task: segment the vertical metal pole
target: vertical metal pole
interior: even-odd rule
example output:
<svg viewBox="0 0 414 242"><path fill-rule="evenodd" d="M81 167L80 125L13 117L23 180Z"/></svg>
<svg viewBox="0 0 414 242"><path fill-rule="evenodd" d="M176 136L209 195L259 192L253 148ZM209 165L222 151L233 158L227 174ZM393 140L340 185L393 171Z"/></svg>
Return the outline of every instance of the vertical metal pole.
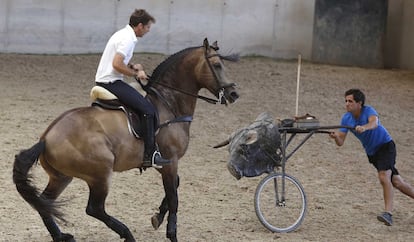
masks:
<svg viewBox="0 0 414 242"><path fill-rule="evenodd" d="M285 173L286 155L286 149L287 147L286 142L287 130L283 131L282 140L282 194L281 199L279 203L279 204L284 203L285 199Z"/></svg>
<svg viewBox="0 0 414 242"><path fill-rule="evenodd" d="M297 81L296 98L296 102L295 117L298 117L298 111L299 95L300 78L301 64L301 56L299 53L298 58L298 64L297 77Z"/></svg>

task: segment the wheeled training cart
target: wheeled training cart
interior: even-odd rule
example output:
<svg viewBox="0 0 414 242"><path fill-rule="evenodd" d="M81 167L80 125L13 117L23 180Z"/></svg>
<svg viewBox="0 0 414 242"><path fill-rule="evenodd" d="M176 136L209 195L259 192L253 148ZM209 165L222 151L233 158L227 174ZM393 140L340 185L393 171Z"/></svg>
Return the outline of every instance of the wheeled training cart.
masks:
<svg viewBox="0 0 414 242"><path fill-rule="evenodd" d="M315 133L331 133L333 129L344 128L352 129L351 127L343 126L318 126L312 127L280 127L279 130L281 137L281 143L280 147L281 157L281 166L281 172L274 170L262 179L259 183L256 189L254 200L255 211L258 218L263 225L272 232L290 232L298 228L303 221L307 208L307 202L306 195L302 186L298 180L294 177L289 175L285 172L285 165L287 160ZM293 150L287 151L289 145L298 134L307 134Z"/></svg>

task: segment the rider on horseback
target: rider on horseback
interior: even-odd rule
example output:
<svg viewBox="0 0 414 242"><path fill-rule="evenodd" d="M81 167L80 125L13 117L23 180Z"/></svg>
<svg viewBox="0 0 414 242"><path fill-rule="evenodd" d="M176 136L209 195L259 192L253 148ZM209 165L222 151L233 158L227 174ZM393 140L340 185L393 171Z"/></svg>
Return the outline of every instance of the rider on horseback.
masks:
<svg viewBox="0 0 414 242"><path fill-rule="evenodd" d="M96 75L95 81L97 85L103 87L112 93L124 104L132 108L138 114L143 115L143 137L145 146L143 167L160 166L171 163L170 161L162 158L160 153L157 149L155 141L155 125L156 111L155 107L136 90L127 83L123 81L124 75L134 77L142 81L147 81L147 76L141 64L136 64L130 63L135 46L138 41L137 37L143 37L146 33L150 31L151 24L155 23L155 19L143 9L137 9L130 15L130 20L127 26L113 34L107 43L99 63Z"/></svg>

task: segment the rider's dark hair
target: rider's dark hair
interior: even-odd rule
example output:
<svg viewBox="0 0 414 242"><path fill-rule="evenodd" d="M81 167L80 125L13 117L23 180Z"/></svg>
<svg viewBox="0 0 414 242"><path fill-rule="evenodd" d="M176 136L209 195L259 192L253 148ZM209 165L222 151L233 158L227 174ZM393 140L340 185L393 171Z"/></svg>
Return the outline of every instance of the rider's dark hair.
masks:
<svg viewBox="0 0 414 242"><path fill-rule="evenodd" d="M155 18L149 14L146 10L142 9L135 9L135 11L131 14L129 22L129 24L131 27L135 27L140 23L144 24L142 25L147 25L150 21L153 23L155 23Z"/></svg>
<svg viewBox="0 0 414 242"><path fill-rule="evenodd" d="M345 92L345 96L353 95L354 100L357 102L361 102L361 106L364 106L365 102L365 96L363 92L361 90L357 89L350 89Z"/></svg>

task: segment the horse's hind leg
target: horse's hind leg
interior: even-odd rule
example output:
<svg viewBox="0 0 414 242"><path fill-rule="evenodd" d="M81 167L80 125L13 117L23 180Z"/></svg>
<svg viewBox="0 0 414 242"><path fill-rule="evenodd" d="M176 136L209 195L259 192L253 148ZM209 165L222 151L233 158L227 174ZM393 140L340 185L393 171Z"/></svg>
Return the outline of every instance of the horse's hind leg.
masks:
<svg viewBox="0 0 414 242"><path fill-rule="evenodd" d="M52 176L50 172L49 180L48 184L42 193L40 198L54 202L57 198L72 180L72 177L68 177L58 173L54 172ZM49 214L42 213L42 211L38 211L44 223L52 237L54 241L63 241L70 242L75 241L71 234L62 233L56 223L53 217ZM63 214L57 212L55 213L60 214L60 219L63 220Z"/></svg>
<svg viewBox="0 0 414 242"><path fill-rule="evenodd" d="M118 220L113 217L109 215L105 212L105 200L107 196L108 192L108 184L104 181L98 181L93 184L89 184L90 193L89 195L88 204L86 209L86 213L91 216L100 220L106 224L107 226L120 235L120 237L125 239L125 242L131 242L135 240L128 227Z"/></svg>
<svg viewBox="0 0 414 242"><path fill-rule="evenodd" d="M47 199L56 200L58 196L59 196L72 180L74 178L62 175L58 175L56 176L51 176L50 175L48 184L44 190L41 195L42 196Z"/></svg>

